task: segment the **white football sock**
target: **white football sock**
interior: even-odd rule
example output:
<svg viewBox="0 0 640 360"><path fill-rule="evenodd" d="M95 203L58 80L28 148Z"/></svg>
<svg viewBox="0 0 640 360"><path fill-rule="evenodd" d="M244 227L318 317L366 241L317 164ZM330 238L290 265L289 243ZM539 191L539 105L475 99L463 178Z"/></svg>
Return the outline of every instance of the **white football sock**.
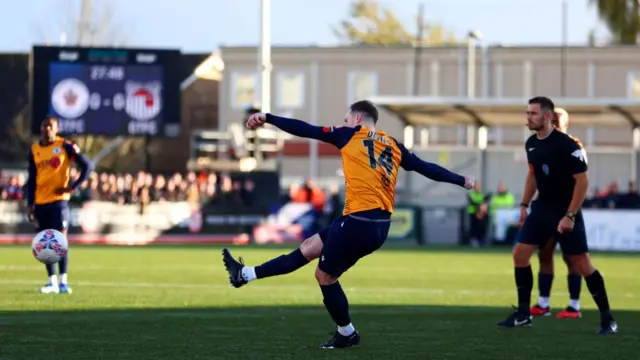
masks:
<svg viewBox="0 0 640 360"><path fill-rule="evenodd" d="M247 266L243 267L241 272L242 276L245 281L249 282L256 279L257 278L256 276L255 269L254 267L250 267Z"/></svg>
<svg viewBox="0 0 640 360"><path fill-rule="evenodd" d="M67 284L67 274L65 273L61 274L60 275L60 284Z"/></svg>
<svg viewBox="0 0 640 360"><path fill-rule="evenodd" d="M349 336L355 332L355 328L354 327L351 323L346 326L342 327L338 326L338 331L341 335L345 336Z"/></svg>
<svg viewBox="0 0 640 360"><path fill-rule="evenodd" d="M548 297L539 297L538 304L540 307L544 308L548 308L550 304L550 298Z"/></svg>
<svg viewBox="0 0 640 360"><path fill-rule="evenodd" d="M57 275L51 275L49 278L49 282L53 285L57 285Z"/></svg>
<svg viewBox="0 0 640 360"><path fill-rule="evenodd" d="M580 310L580 301L578 299L574 300L575 299L570 299L569 306L577 310Z"/></svg>

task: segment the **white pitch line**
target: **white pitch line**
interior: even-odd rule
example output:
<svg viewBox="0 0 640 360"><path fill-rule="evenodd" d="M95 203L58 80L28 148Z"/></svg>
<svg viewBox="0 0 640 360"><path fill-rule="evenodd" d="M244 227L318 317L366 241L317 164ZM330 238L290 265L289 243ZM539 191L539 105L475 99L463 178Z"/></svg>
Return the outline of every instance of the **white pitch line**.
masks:
<svg viewBox="0 0 640 360"><path fill-rule="evenodd" d="M345 287L344 290L348 292L385 294L401 293L406 294L441 295L474 295L478 296L509 295L514 294L514 290L476 289L455 289L425 288L417 287L413 288L401 287ZM75 286L130 288L186 289L217 290L230 290L231 286L227 284L187 283L117 282L77 281L70 283ZM318 291L317 285L273 285L251 284L251 291ZM2 279L0 284L37 285L42 285L42 281L27 279ZM609 295L635 298L636 294L630 292L620 293L613 292ZM554 293L565 297L568 293Z"/></svg>
<svg viewBox="0 0 640 360"><path fill-rule="evenodd" d="M358 269L367 273L386 273L384 274L405 273L420 274L426 277L443 277L455 279L459 275L495 276L513 275L513 270L485 271L479 272L478 269L472 268L441 269L433 268L393 267L367 267L366 265ZM119 267L101 266L73 266L72 271L93 271L116 272L125 272L145 270L148 271L163 271L168 272L180 270L181 271L204 271L214 273L223 270L215 264L210 265L174 266L169 265L157 266L123 266ZM43 272L43 266L4 265L0 265L0 272ZM604 276L608 278L631 279L637 279L631 271L624 273L617 273L607 274Z"/></svg>

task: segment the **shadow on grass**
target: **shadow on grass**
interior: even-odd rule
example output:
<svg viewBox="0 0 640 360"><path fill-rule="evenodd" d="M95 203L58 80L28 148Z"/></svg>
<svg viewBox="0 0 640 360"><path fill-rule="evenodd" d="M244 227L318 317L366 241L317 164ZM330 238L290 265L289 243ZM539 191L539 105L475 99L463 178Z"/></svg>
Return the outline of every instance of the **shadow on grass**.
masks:
<svg viewBox="0 0 640 360"><path fill-rule="evenodd" d="M329 338L335 327L322 306L277 306L213 308L106 309L102 310L58 311L0 312L0 360L29 359L251 359L453 359L495 360L506 359L566 359L595 360L604 357L620 360L638 359L640 311L616 311L621 333L614 336L598 336L594 334L599 320L597 312L587 311L581 320L563 320L552 318L535 319L533 328L520 329L498 329L494 323L508 315L509 309L486 307L422 306L382 306L356 305L351 307L352 320L362 335L361 347L340 352L318 350L317 345Z"/></svg>

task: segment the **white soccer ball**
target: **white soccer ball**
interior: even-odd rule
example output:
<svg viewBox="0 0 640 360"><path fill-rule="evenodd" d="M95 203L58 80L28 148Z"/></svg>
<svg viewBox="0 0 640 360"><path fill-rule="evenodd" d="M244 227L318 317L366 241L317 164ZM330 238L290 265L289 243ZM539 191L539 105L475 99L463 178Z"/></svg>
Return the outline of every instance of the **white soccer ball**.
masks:
<svg viewBox="0 0 640 360"><path fill-rule="evenodd" d="M68 250L68 241L65 235L56 230L51 229L47 229L38 233L32 240L32 254L37 260L45 264L52 264L56 263L66 255Z"/></svg>

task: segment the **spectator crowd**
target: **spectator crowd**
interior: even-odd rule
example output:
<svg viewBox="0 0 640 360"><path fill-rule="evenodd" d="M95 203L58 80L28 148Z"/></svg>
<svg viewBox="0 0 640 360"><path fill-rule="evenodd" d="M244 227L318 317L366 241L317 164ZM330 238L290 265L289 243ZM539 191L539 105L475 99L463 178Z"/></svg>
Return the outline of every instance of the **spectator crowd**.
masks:
<svg viewBox="0 0 640 360"><path fill-rule="evenodd" d="M287 191L283 196L283 203L293 202L296 203L309 203L313 208L317 216L317 227L321 227L328 226L332 220L338 217L342 214L343 206L338 187L337 185L332 185L326 190L316 185L310 179L302 184L292 183Z"/></svg>
<svg viewBox="0 0 640 360"><path fill-rule="evenodd" d="M610 183L605 189L595 189L593 196L587 199L584 204L585 208L621 209L640 209L640 195L638 191L637 184L633 181L629 181L626 192L620 192L618 184L614 182Z"/></svg>
<svg viewBox="0 0 640 360"><path fill-rule="evenodd" d="M114 202L120 204L143 204L153 202L164 202L187 201L192 203L219 202L226 204L232 203L238 205L251 206L255 185L251 180L233 179L227 174L203 173L197 174L191 171L185 175L177 173L170 176L160 175L153 175L143 171L136 174L122 174L92 173L89 177L72 195L71 201L78 202L83 202L91 200ZM0 200L24 200L25 175L10 176L0 177ZM78 178L77 170L71 169L71 182Z"/></svg>
<svg viewBox="0 0 640 360"><path fill-rule="evenodd" d="M250 206L255 185L251 180L235 179L225 174L189 172L185 175L178 173L169 176L163 175L153 175L143 171L136 174L123 174L91 173L89 178L72 196L73 201L83 202L88 200L111 201L121 204L133 204L143 202L168 201L179 201L202 202L213 200ZM311 179L302 184L292 184L283 197L284 202L310 202L318 212L335 215L342 211L341 203L337 186L331 186L327 191L313 184ZM640 209L640 195L635 181L629 181L626 191L621 192L617 183L613 182L603 189L596 189L591 197L585 200L584 208L623 209ZM26 176L22 174L6 176L0 174L0 200L9 201L23 200ZM72 168L71 174L72 182L79 174Z"/></svg>

